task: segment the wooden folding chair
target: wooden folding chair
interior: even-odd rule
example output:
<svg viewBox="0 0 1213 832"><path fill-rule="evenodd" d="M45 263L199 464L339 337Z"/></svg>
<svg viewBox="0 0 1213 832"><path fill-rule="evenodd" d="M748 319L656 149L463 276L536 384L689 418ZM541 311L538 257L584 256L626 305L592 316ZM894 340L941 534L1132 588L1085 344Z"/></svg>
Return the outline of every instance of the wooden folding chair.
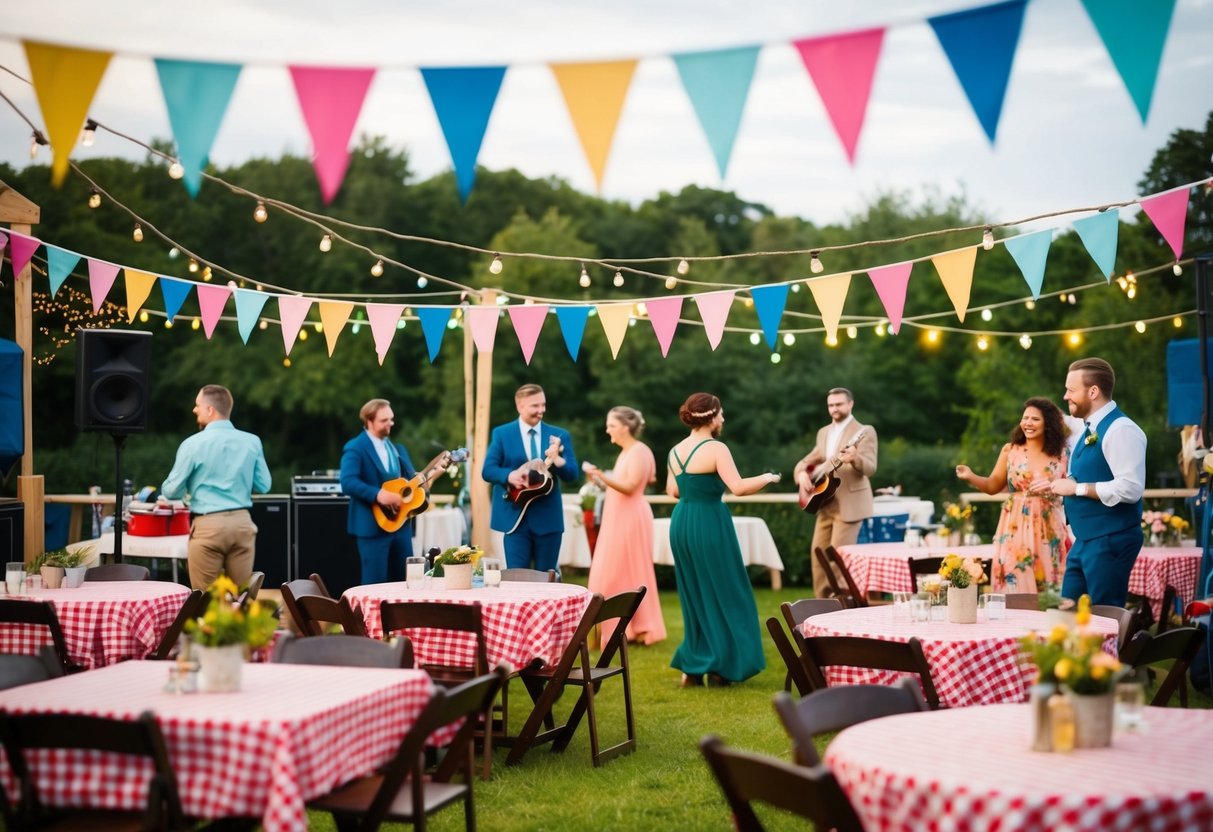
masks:
<svg viewBox="0 0 1213 832"><path fill-rule="evenodd" d="M907 561L911 579L911 585L914 592L919 591L919 576L933 575L939 578L939 571L943 562L943 557L933 557L920 558L908 557Z"/></svg>
<svg viewBox="0 0 1213 832"><path fill-rule="evenodd" d="M780 607L783 618L790 630L795 630L812 616L838 611L844 609L843 602L837 598L809 598L790 602L783 602Z"/></svg>
<svg viewBox="0 0 1213 832"><path fill-rule="evenodd" d="M414 664L414 655L411 641L406 636L400 636L390 643L356 635L331 635L320 638L299 638L286 634L275 646L271 661L276 663L379 668L411 668Z"/></svg>
<svg viewBox="0 0 1213 832"><path fill-rule="evenodd" d="M64 672L52 645L44 645L36 655L16 654L0 654L0 690L38 682L62 676Z"/></svg>
<svg viewBox="0 0 1213 832"><path fill-rule="evenodd" d="M12 774L19 786L16 808L11 810L8 794L0 794L5 811L7 828L16 830L38 828L52 824L57 829L149 829L180 830L189 829L181 804L176 779L159 726L150 712L145 712L136 721L61 713L18 714L0 713L0 736ZM151 762L153 772L148 782L146 806L140 811L119 811L97 807L47 808L42 803L25 754L26 749L84 749L144 758Z"/></svg>
<svg viewBox="0 0 1213 832"><path fill-rule="evenodd" d="M1168 584L1165 587L1160 607L1160 612L1155 633L1161 634L1167 631L1172 625L1171 617L1175 610L1175 601L1178 594L1175 587Z"/></svg>
<svg viewBox="0 0 1213 832"><path fill-rule="evenodd" d="M150 570L144 565L127 563L108 564L91 567L85 571L84 582L113 581L141 581L150 579Z"/></svg>
<svg viewBox="0 0 1213 832"><path fill-rule="evenodd" d="M281 593L283 605L286 609L295 628L300 630L305 635L309 634L303 630L299 623L301 614L296 603L297 598L305 596L319 596L332 599L333 597L317 573L312 573L311 577L304 579L298 579L286 582L281 585Z"/></svg>
<svg viewBox="0 0 1213 832"><path fill-rule="evenodd" d="M53 605L49 602L0 599L0 624L28 625L46 627L57 658L65 673L72 673L83 669L70 660L61 625Z"/></svg>
<svg viewBox="0 0 1213 832"><path fill-rule="evenodd" d="M508 568L501 571L501 580L513 582L528 582L553 583L557 581L556 571L552 569L547 571L525 568Z"/></svg>
<svg viewBox="0 0 1213 832"><path fill-rule="evenodd" d="M1092 615L1110 618L1118 622L1118 656L1126 650L1129 640L1137 631L1137 621L1138 615L1137 610L1111 605L1092 605L1090 609Z"/></svg>
<svg viewBox="0 0 1213 832"><path fill-rule="evenodd" d="M843 832L864 832L852 805L829 769L823 766L808 768L792 765L771 757L728 749L717 736L709 736L700 741L700 748L731 809L733 825L740 832L760 832L764 829L750 804L756 802L767 804L810 820L815 829Z"/></svg>
<svg viewBox="0 0 1213 832"><path fill-rule="evenodd" d="M408 731L393 758L380 773L359 778L344 784L328 794L308 801L309 809L331 813L339 830L377 830L386 822L410 823L424 831L428 815L459 801L463 802L466 830L475 830L473 794L473 733L477 723L476 715L490 709L508 673L506 666L500 665L490 674L478 677L452 689L439 689ZM441 767L430 779L426 778L422 763L427 739L436 730L463 719ZM452 782L454 775L462 775L463 783Z"/></svg>
<svg viewBox="0 0 1213 832"><path fill-rule="evenodd" d="M843 559L834 546L828 544L824 549L827 558L834 566L843 579L846 587L846 591L855 601L855 606L863 607L870 606L865 593L860 590Z"/></svg>
<svg viewBox="0 0 1213 832"><path fill-rule="evenodd" d="M154 660L166 660L170 658L188 620L203 617L211 597L203 590L193 590L185 599L177 615L160 640L159 644L146 658Z"/></svg>
<svg viewBox="0 0 1213 832"><path fill-rule="evenodd" d="M814 744L817 736L839 731L854 724L885 716L929 710L917 683L907 677L894 686L874 685L851 685L823 688L794 701L787 692L776 693L773 703L774 709L793 743L794 758L798 764L811 767L822 764Z"/></svg>
<svg viewBox="0 0 1213 832"><path fill-rule="evenodd" d="M535 705L518 737L514 739L506 765L517 763L533 745L552 742L552 752L564 752L584 714L588 717L592 761L595 768L615 756L635 751L636 741L626 634L626 629L644 597L647 588L642 586L634 590L623 592L604 600L600 594L593 595L574 636L558 663L524 671L522 676ZM605 749L600 749L595 698L603 681L614 676L622 678L627 739ZM587 638L593 627L611 621L616 622L611 636L603 646L597 662L591 665ZM562 725L554 725L553 707L565 688L570 685L581 687L581 694ZM541 722L547 729L539 732Z"/></svg>
<svg viewBox="0 0 1213 832"><path fill-rule="evenodd" d="M258 571L253 571L250 575L249 581L237 597L237 603L242 606L246 603L250 601L256 600L265 579L265 573Z"/></svg>
<svg viewBox="0 0 1213 832"><path fill-rule="evenodd" d="M933 711L941 706L921 644L915 637L905 642L899 642L851 636L816 636L807 638L799 636L798 641L811 681L817 676L828 686L828 677L824 669L830 666L849 666L919 674L925 700Z"/></svg>
<svg viewBox="0 0 1213 832"><path fill-rule="evenodd" d="M774 644L786 667L785 682L785 690L790 690L794 684L800 696L806 695L814 689L805 670L803 662L792 641L788 636L778 618L772 616L766 619L766 626Z"/></svg>
<svg viewBox="0 0 1213 832"><path fill-rule="evenodd" d="M1188 706L1187 673L1192 661L1201 647L1202 631L1196 627L1180 627L1152 635L1141 630L1131 638L1121 657L1122 662L1136 669L1147 669L1151 665L1165 661L1173 661L1169 671L1157 689L1149 705L1159 707L1166 706L1178 686L1181 706Z"/></svg>
<svg viewBox="0 0 1213 832"><path fill-rule="evenodd" d="M328 629L335 625L340 626L345 635L366 637L368 634L360 610L353 609L347 598L334 599L315 595L304 595L293 599L298 616L297 623L303 636L316 636L325 635Z"/></svg>
<svg viewBox="0 0 1213 832"><path fill-rule="evenodd" d="M834 547L828 546L824 548L816 547L814 554L825 573L830 594L841 601L846 608L853 608L867 605L867 598L861 598L858 589ZM814 591L824 598L824 588L814 587ZM843 583L839 583L838 575L843 577Z"/></svg>

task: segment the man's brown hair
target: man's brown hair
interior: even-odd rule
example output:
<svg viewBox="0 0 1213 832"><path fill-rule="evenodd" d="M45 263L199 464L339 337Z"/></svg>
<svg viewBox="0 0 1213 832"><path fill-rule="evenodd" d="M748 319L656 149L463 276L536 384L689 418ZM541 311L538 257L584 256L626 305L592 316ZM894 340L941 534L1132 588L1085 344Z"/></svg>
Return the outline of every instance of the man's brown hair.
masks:
<svg viewBox="0 0 1213 832"><path fill-rule="evenodd" d="M1097 386L1105 398L1112 399L1115 383L1115 375L1112 367L1106 360L1096 357L1075 360L1069 367L1069 372L1081 371L1084 386Z"/></svg>

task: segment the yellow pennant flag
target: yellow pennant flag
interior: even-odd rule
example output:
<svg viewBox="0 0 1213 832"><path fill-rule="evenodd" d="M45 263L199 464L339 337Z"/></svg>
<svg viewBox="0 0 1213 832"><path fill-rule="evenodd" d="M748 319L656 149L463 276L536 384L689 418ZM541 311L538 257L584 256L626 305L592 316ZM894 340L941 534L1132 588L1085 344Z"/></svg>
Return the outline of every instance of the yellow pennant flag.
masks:
<svg viewBox="0 0 1213 832"><path fill-rule="evenodd" d="M128 322L133 322L140 309L147 299L157 279L156 275L132 269L125 268L125 281Z"/></svg>
<svg viewBox="0 0 1213 832"><path fill-rule="evenodd" d="M973 246L967 248L944 253L932 257L931 261L935 267L958 316L959 321L963 322L969 304L977 247Z"/></svg>
<svg viewBox="0 0 1213 832"><path fill-rule="evenodd" d="M32 81L47 130L47 137L53 150L52 183L56 188L61 185L68 169L68 160L86 120L89 107L113 53L63 47L29 41L23 41Z"/></svg>
<svg viewBox="0 0 1213 832"><path fill-rule="evenodd" d="M318 301L318 307L329 357L332 356L338 338L353 310L354 304L346 302L324 301Z"/></svg>
<svg viewBox="0 0 1213 832"><path fill-rule="evenodd" d="M637 63L636 59L610 62L563 64L552 64L551 68L556 77L588 162L595 176L596 186L600 192L605 168L622 108Z"/></svg>
<svg viewBox="0 0 1213 832"><path fill-rule="evenodd" d="M616 358L626 335L632 311L632 303L617 303L613 304L600 304L596 306L597 312L612 352L612 357Z"/></svg>
<svg viewBox="0 0 1213 832"><path fill-rule="evenodd" d="M851 280L852 274L847 273L827 276L823 278L810 280L808 284L821 315L828 337L836 340L839 323Z"/></svg>

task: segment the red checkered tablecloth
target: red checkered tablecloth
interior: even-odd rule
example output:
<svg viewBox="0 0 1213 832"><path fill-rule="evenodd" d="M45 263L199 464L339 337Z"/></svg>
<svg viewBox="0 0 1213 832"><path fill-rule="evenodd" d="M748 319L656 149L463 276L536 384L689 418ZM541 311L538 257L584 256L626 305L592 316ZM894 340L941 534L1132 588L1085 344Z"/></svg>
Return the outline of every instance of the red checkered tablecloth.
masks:
<svg viewBox="0 0 1213 832"><path fill-rule="evenodd" d="M134 661L0 692L0 709L15 713L70 712L134 719L143 711L152 710L164 734L186 814L200 818L259 817L267 832L307 829L305 801L326 793L351 778L371 772L390 758L434 691L429 676L422 671L245 663L240 692L220 694L172 694L161 691L167 678L167 663ZM55 805L137 808L145 802L148 770L133 770L121 757L86 752L46 751L31 755L42 800ZM11 789L6 761L0 771Z"/></svg>
<svg viewBox="0 0 1213 832"><path fill-rule="evenodd" d="M854 636L904 642L915 636L921 642L941 704L949 708L1024 701L1028 687L1035 679L1036 667L1020 659L1018 639L1032 631L1044 633L1051 629L1048 613L1007 609L1005 619L994 621L980 620L975 624L952 624L944 621L916 622L896 619L893 606L885 606L851 609L810 617L801 627L804 636ZM834 665L826 671L828 685L865 684L895 684L905 673ZM1112 618L1092 617L1091 630L1105 635L1104 649L1115 656L1118 625Z"/></svg>
<svg viewBox="0 0 1213 832"><path fill-rule="evenodd" d="M572 638L591 598L588 589L575 584L553 583L503 582L499 587L467 590L408 589L404 582L357 586L345 591L344 596L353 605L361 608L369 635L378 639L383 635L379 607L383 601L424 601L457 604L481 603L487 653L490 666L505 661L518 670L537 660L544 663L556 663ZM474 638L469 634L422 628L404 631L412 641L417 663L472 667L474 659Z"/></svg>
<svg viewBox="0 0 1213 832"><path fill-rule="evenodd" d="M75 588L43 589L36 595L20 595L18 600L49 601L54 607L62 628L68 654L73 662L89 670L133 658L142 658L154 649L177 615L190 591L187 587L172 583L155 581L104 581L87 583ZM0 653L37 653L40 646L52 643L48 629L40 626L0 624Z"/></svg>
<svg viewBox="0 0 1213 832"><path fill-rule="evenodd" d="M1163 547L1159 548L1143 548L1136 561L1129 580L1129 592L1145 596L1150 599L1156 621L1160 616L1162 599L1166 586L1173 586L1184 607L1195 597L1202 553L1197 547Z"/></svg>
<svg viewBox="0 0 1213 832"><path fill-rule="evenodd" d="M1182 832L1213 829L1213 779L1208 775L1208 753L1213 744L1213 710L1149 708L1144 712L1148 731L1115 735L1112 747L1057 754L1031 752L1028 705L996 706L900 715L871 721L845 729L828 747L825 759L855 807L864 828L872 832L951 830L982 832L998 830L1065 830L1069 832Z"/></svg>

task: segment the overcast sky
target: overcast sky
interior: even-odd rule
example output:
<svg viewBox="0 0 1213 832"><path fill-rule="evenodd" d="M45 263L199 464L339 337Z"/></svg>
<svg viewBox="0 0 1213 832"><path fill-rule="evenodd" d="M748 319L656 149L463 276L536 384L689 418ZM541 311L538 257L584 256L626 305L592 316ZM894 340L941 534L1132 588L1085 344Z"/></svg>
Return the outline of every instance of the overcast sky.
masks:
<svg viewBox="0 0 1213 832"><path fill-rule="evenodd" d="M1153 155L1178 128L1202 129L1213 103L1213 0L1178 0L1148 119L1144 126L1080 0L1033 0L1029 3L995 145L991 148L925 18L981 4L962 0L755 0L612 0L492 0L260 0L191 0L163 5L131 0L48 0L5 5L0 65L28 78L21 38L116 51L90 111L94 118L145 141L171 136L152 56L238 62L246 65L210 156L224 166L253 157L309 153L309 142L285 66L289 63L380 67L356 129L405 148L422 178L451 167L448 152L417 66L510 65L485 137L479 163L493 169L517 168L531 177L556 175L589 192L595 185L547 62L641 57L621 118L603 183L602 196L635 202L691 184L735 190L741 197L820 223L844 221L883 190L963 192L995 221L1006 222L1041 213L1129 199ZM875 26L889 25L854 166L850 165L790 40ZM764 43L728 173L723 181L669 56L676 52ZM29 130L0 101L0 159L17 166L29 164ZM0 89L39 124L43 122L30 87L0 73ZM102 155L144 156L142 150L103 133L93 149L78 149L74 158Z"/></svg>

